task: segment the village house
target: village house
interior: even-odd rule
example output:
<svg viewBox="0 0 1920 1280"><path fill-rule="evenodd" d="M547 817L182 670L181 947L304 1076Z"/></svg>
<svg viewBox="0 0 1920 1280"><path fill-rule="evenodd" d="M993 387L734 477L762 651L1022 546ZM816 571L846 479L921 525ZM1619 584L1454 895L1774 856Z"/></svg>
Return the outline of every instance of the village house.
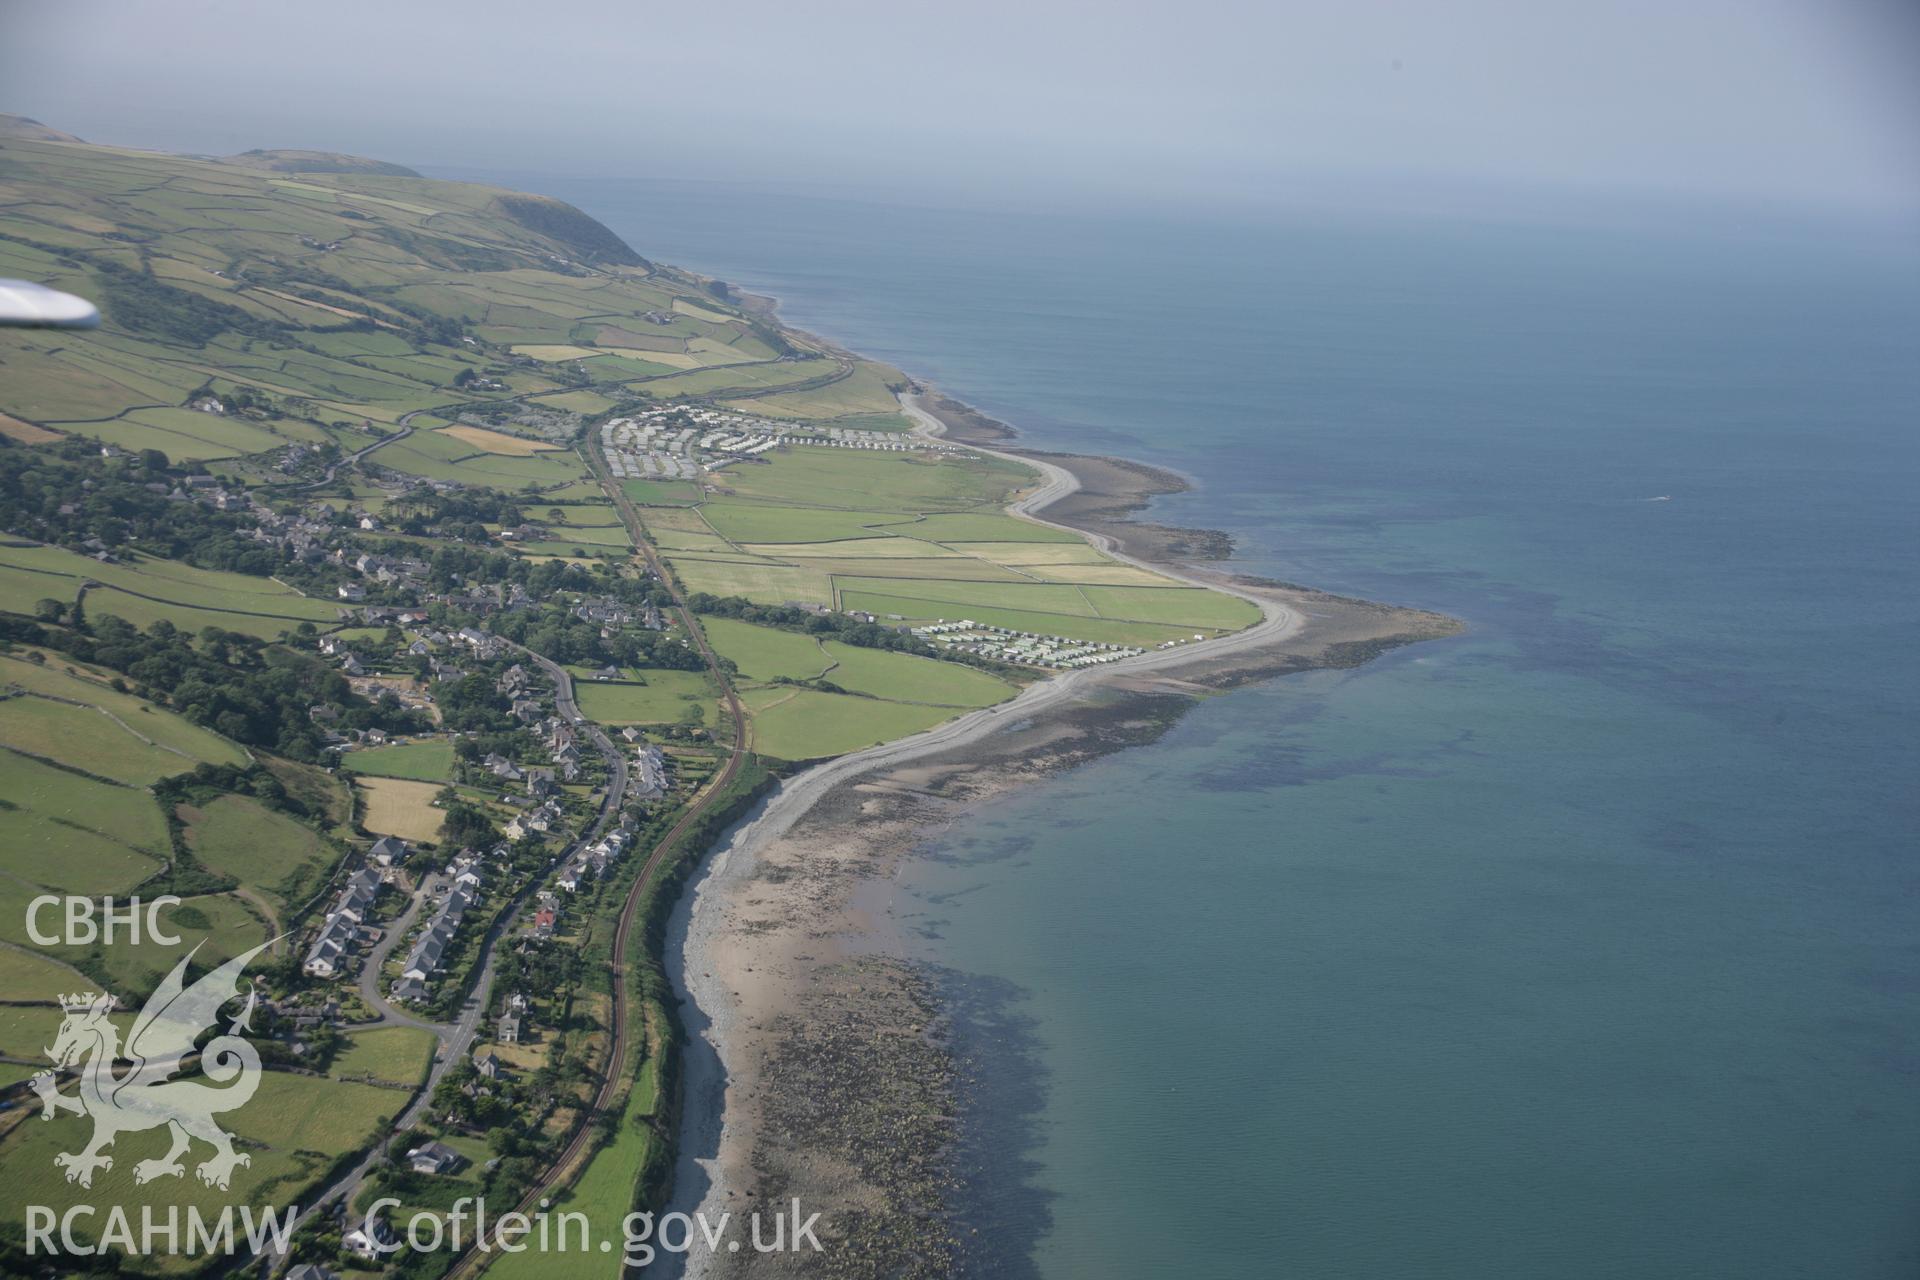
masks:
<svg viewBox="0 0 1920 1280"><path fill-rule="evenodd" d="M384 1262L399 1244L398 1237L384 1219L368 1217L342 1235L342 1246L349 1252L362 1258Z"/></svg>
<svg viewBox="0 0 1920 1280"><path fill-rule="evenodd" d="M409 855L410 849L407 841L394 836L383 836L369 849L369 857L381 866L397 866L403 864Z"/></svg>
<svg viewBox="0 0 1920 1280"><path fill-rule="evenodd" d="M466 1160L458 1152L438 1141L431 1141L421 1146L410 1149L406 1155L409 1166L415 1173L427 1175L447 1175L457 1170Z"/></svg>

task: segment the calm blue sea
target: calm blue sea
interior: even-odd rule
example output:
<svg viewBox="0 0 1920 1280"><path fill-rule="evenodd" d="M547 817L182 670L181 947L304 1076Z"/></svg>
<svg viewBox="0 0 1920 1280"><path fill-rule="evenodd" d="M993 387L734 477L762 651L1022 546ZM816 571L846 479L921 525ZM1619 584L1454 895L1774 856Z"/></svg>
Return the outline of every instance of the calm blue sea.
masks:
<svg viewBox="0 0 1920 1280"><path fill-rule="evenodd" d="M967 212L703 185L542 180L654 254L782 297L788 318L937 381L1053 447L1121 452L1177 468L1197 483L1155 515L1232 531L1248 571L1457 614L1472 632L1342 673L1284 679L1208 702L1158 744L1103 760L966 822L911 871L894 902L951 976L981 1080L971 1215L983 1275L1345 1278L1902 1277L1920 1275L1920 870L1915 640L1920 634L1920 252L1871 235L1720 222L1620 230L1300 215L1191 217Z"/></svg>

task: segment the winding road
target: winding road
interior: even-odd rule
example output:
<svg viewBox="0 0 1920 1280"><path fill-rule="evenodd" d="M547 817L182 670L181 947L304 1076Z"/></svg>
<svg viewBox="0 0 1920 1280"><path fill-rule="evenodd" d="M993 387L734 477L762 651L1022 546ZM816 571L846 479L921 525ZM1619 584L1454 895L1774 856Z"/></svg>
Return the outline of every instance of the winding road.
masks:
<svg viewBox="0 0 1920 1280"><path fill-rule="evenodd" d="M301 1211L303 1217L329 1210L336 1204L350 1205L365 1180L383 1158L389 1137L418 1125L431 1103L433 1093L451 1068L468 1057L482 1027L497 970L497 947L517 923L521 911L544 878L531 879L489 929L458 1017L452 1024L423 1020L393 1006L377 991L381 967L408 931L440 877L430 872L422 881L406 911L392 923L363 963L359 980L360 995L382 1018L371 1026L406 1025L433 1031L439 1041L428 1076L386 1135L356 1163L315 1196ZM541 668L553 682L557 714L582 728L607 761L609 774L599 813L591 826L559 855L561 863L603 836L622 810L629 784L629 765L623 752L599 726L584 721L576 704L571 675L564 668L522 646L504 642ZM277 1273L289 1260L283 1255L276 1255L269 1271Z"/></svg>

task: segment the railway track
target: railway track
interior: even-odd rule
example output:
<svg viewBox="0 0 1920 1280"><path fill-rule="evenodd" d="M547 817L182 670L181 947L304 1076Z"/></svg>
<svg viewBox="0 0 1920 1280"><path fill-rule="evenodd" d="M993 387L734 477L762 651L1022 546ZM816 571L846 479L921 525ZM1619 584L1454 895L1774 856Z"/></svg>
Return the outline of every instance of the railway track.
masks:
<svg viewBox="0 0 1920 1280"><path fill-rule="evenodd" d="M706 789L652 849L628 893L619 917L611 950L613 1038L606 1076L568 1145L514 1208L524 1214L568 1185L582 1170L594 1147L597 1123L620 1098L629 1041L627 954L632 925L647 886L686 831L713 807L737 776L748 749L747 721L738 697L685 600L684 594L665 572L653 547L646 541L636 508L610 475L592 437L585 450L590 468L614 505L634 543L673 598L687 632L721 690L735 728L735 741L730 756ZM448 1280L463 1280L479 1274L498 1253L482 1250L477 1242L447 1272Z"/></svg>

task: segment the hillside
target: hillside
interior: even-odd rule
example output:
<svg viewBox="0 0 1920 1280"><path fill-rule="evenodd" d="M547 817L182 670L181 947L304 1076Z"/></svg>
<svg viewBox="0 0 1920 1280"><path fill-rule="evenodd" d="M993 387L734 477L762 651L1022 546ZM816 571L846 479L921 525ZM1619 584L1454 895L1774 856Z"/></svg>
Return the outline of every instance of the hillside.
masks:
<svg viewBox="0 0 1920 1280"><path fill-rule="evenodd" d="M70 134L51 128L32 118L14 114L0 113L0 138L40 141L78 143L82 140Z"/></svg>
<svg viewBox="0 0 1920 1280"><path fill-rule="evenodd" d="M648 262L592 217L560 201L478 185L428 180L330 153L262 152L224 162L22 137L22 125L0 140L0 274L36 280L98 300L106 322L97 333L56 338L15 333L0 337L0 431L32 441L51 431L163 448L173 458L251 455L286 444L364 445L366 424L396 424L407 413L459 404L484 418L508 402L566 420L688 394L685 374L729 370L691 385L714 399L750 400L762 411L803 420L892 413L895 371L840 359L720 300L701 278ZM249 406L244 421L181 412L197 398L238 396ZM843 382L842 394L822 400L770 398ZM779 363L799 342L815 364Z"/></svg>
<svg viewBox="0 0 1920 1280"><path fill-rule="evenodd" d="M413 170L396 164L341 153L293 149L256 149L223 158L223 163L284 173L358 173L398 177L419 178L420 174Z"/></svg>

